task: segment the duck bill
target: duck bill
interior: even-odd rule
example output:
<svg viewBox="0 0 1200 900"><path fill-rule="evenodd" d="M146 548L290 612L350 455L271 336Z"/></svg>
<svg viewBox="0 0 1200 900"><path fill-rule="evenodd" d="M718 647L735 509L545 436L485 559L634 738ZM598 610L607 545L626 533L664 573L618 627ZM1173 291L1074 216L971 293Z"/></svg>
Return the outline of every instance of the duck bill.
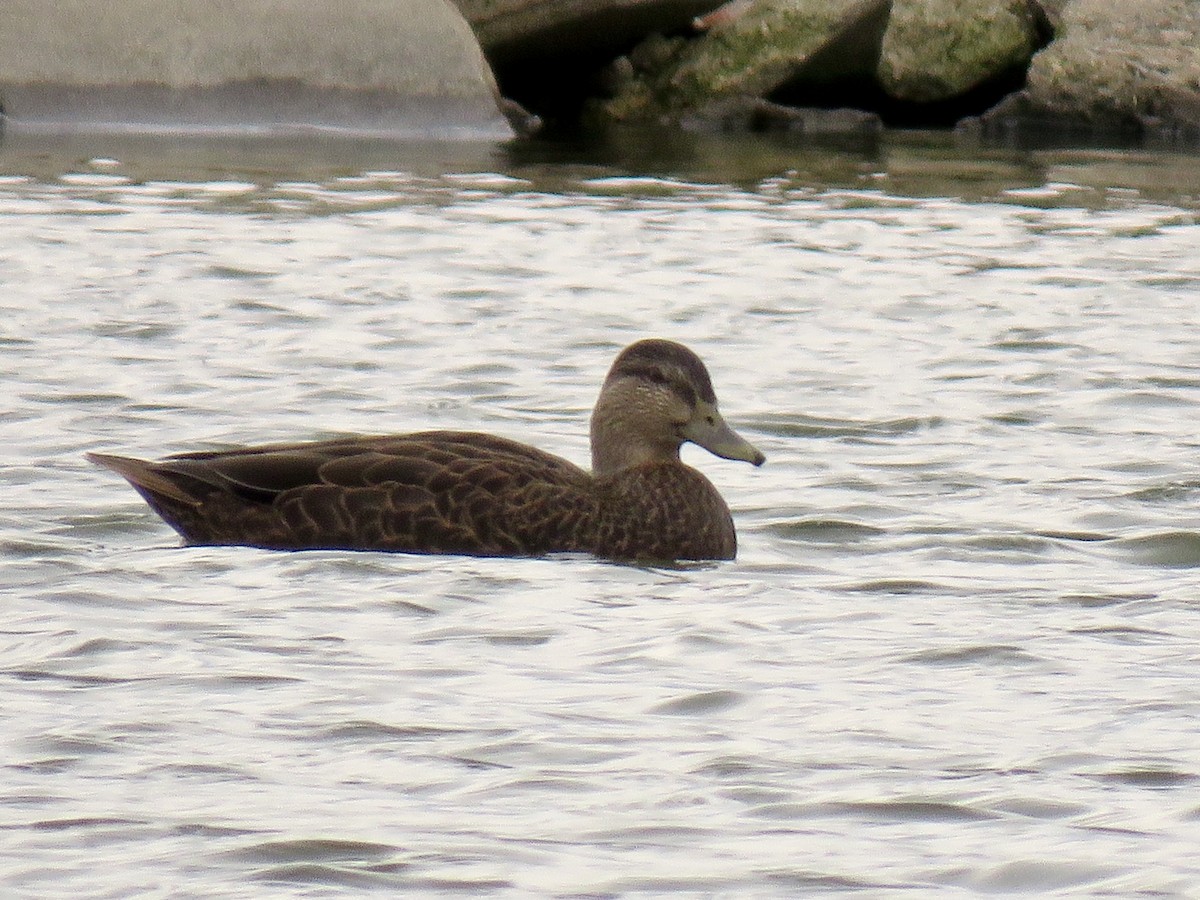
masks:
<svg viewBox="0 0 1200 900"><path fill-rule="evenodd" d="M725 422L714 405L702 403L697 408L696 413L682 432L685 438L721 458L744 461L759 467L765 460L765 456L755 447L731 429Z"/></svg>

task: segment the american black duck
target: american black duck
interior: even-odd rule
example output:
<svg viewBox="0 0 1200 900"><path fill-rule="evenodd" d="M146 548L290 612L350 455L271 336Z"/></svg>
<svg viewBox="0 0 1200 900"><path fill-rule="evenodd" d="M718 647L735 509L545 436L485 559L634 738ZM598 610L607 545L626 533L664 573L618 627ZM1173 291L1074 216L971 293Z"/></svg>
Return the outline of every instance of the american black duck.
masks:
<svg viewBox="0 0 1200 900"><path fill-rule="evenodd" d="M352 549L531 557L554 552L584 552L616 560L677 560L734 559L737 537L729 510L716 488L700 473L680 462L679 447L689 440L721 457L762 465L764 455L728 427L719 414L709 374L697 355L678 343L653 338L628 346L616 359L605 380L591 418L592 474L559 457L510 440L474 432L432 431L396 436L370 436L174 455L156 462L92 453L90 460L121 474L187 543L199 545L244 545L275 549Z"/></svg>

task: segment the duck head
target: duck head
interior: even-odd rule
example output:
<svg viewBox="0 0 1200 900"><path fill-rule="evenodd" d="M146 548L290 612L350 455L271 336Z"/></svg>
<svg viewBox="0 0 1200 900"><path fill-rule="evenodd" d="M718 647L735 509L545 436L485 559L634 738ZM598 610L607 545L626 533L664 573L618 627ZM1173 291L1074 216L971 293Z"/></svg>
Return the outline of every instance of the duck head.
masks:
<svg viewBox="0 0 1200 900"><path fill-rule="evenodd" d="M598 476L645 463L678 460L681 445L689 440L719 457L762 465L765 455L730 428L720 415L710 376L702 361L684 345L661 339L648 339L630 345L617 357L606 378L591 419L592 471Z"/></svg>

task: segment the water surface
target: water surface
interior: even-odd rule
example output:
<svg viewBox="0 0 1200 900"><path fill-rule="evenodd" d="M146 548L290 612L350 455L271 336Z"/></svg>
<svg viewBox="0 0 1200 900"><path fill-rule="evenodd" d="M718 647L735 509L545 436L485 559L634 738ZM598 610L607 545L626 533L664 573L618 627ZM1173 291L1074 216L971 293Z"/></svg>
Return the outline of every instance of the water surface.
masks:
<svg viewBox="0 0 1200 900"><path fill-rule="evenodd" d="M355 896L369 890L556 896L1002 893L1189 896L1200 892L1199 702L1200 368L1195 322L1200 299L1200 196L1195 159L1147 154L957 150L946 142L899 138L868 149L691 138L679 146L399 148L389 144L164 143L0 144L0 376L3 380L0 530L1 881L18 896ZM649 570L582 559L505 560L216 548L185 549L124 483L82 460L89 449L148 455L241 443L438 427L494 431L585 462L587 414L615 351L650 334L687 342L709 363L726 418L768 454L762 470L685 450L729 499L742 543L736 563Z"/></svg>

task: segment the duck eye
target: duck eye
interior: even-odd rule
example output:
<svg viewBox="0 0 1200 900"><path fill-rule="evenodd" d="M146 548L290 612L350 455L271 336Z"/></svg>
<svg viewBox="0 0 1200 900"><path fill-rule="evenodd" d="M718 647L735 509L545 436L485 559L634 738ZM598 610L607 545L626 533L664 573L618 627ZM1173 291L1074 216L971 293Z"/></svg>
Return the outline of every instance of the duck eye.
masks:
<svg viewBox="0 0 1200 900"><path fill-rule="evenodd" d="M715 417L711 415L707 415L705 418L707 424L711 427L715 426L716 422Z"/></svg>

